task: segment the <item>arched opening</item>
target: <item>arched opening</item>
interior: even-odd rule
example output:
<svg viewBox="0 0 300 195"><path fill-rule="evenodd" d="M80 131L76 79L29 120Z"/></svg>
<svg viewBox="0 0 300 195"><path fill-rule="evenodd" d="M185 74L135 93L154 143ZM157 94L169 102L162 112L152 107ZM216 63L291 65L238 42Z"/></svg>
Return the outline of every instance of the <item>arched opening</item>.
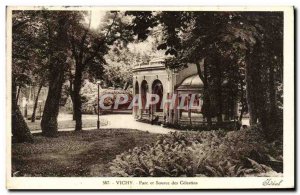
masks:
<svg viewBox="0 0 300 195"><path fill-rule="evenodd" d="M154 81L152 85L152 93L158 95L159 97L159 101L154 105L152 107L153 112L163 112L163 107L161 107L161 104L163 100L163 86L160 80L159 81L158 79Z"/></svg>
<svg viewBox="0 0 300 195"><path fill-rule="evenodd" d="M136 81L134 87L134 96L139 95L139 86L138 81ZM133 112L136 118L138 115L138 106L134 106L133 108ZM132 100L135 101L135 99Z"/></svg>
<svg viewBox="0 0 300 195"><path fill-rule="evenodd" d="M147 99L147 95L149 91L148 86L148 84L146 80L143 80L141 84L141 94L142 106L143 112L146 112L146 108L145 110Z"/></svg>
<svg viewBox="0 0 300 195"><path fill-rule="evenodd" d="M135 95L139 94L139 86L138 81L136 81L135 86Z"/></svg>

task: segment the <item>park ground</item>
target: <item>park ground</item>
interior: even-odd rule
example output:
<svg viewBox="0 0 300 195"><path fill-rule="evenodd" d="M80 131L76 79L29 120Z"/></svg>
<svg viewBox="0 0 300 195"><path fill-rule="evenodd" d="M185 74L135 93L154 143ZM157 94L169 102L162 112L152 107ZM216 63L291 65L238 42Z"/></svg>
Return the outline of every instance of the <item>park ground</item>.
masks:
<svg viewBox="0 0 300 195"><path fill-rule="evenodd" d="M85 176L89 177L96 176L112 176L109 168L111 163L116 156L136 147L154 143L161 134L166 134L177 130L155 125L147 124L135 121L130 114L103 115L100 117L101 125L99 131L96 127L97 115L83 115L83 131L79 132L74 131L75 122L72 119L72 115L68 114L60 114L58 118L59 134L58 138L49 138L41 136L40 121L33 122L27 121L36 141L32 144L28 143L14 143L12 146L12 176L32 176L36 177L41 176L60 176Z"/></svg>
<svg viewBox="0 0 300 195"><path fill-rule="evenodd" d="M32 176L36 177L49 176L57 176L61 177L66 176L111 176L109 169L110 165L109 163L119 154L137 146L141 146L152 143L156 140L159 135L141 131L129 129L103 129L101 130L94 130L78 132L71 131L59 132L59 137L55 138L49 138L41 136L39 133L34 134L35 139L35 143L31 144L26 143L14 144L12 146L12 172L13 176Z"/></svg>
<svg viewBox="0 0 300 195"><path fill-rule="evenodd" d="M100 117L101 125L100 130L96 130L97 115L83 115L83 131L79 132L74 132L75 121L72 120L72 114L60 114L58 118L59 134L58 138L49 138L41 136L40 123L39 119L33 123L28 120L27 123L33 133L35 140L34 144L24 143L14 143L12 146L12 175L15 176L80 176L110 176L109 163L119 154L135 147L153 143L160 134L165 134L171 131L176 131L173 129L169 129L159 126L136 122L130 114L125 114L103 115Z"/></svg>

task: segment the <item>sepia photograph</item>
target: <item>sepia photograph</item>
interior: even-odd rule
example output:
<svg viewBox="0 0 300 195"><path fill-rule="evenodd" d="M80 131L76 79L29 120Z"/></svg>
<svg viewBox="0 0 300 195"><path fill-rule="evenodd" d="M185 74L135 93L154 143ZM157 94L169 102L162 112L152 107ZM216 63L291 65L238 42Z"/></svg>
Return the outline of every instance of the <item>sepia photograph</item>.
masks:
<svg viewBox="0 0 300 195"><path fill-rule="evenodd" d="M294 130L294 12L293 7L145 7L71 7L67 6L53 7L8 7L6 28L7 56L6 72L7 98L7 183L7 189L229 189L294 188Z"/></svg>

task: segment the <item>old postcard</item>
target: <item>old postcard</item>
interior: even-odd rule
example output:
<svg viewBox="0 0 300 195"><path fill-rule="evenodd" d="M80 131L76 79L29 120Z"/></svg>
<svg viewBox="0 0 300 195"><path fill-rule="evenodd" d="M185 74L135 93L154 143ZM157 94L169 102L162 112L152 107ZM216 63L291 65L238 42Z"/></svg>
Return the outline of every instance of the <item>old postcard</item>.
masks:
<svg viewBox="0 0 300 195"><path fill-rule="evenodd" d="M295 187L294 94L294 7L69 7L19 7L7 6L7 43L7 159L7 189L14 189L222 189L291 189Z"/></svg>

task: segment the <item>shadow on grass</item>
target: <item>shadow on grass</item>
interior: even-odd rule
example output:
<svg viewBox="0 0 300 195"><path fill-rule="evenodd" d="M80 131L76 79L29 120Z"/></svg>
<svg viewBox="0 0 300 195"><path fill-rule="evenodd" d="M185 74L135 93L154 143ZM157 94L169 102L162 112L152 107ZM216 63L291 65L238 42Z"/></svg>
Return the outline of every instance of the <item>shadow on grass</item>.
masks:
<svg viewBox="0 0 300 195"><path fill-rule="evenodd" d="M55 138L48 138L44 137L39 134L35 134L35 143L31 144L27 143L12 144L12 176L20 176L49 177L56 176L60 177L101 176L110 176L109 163L119 154L137 146L153 143L159 135L128 129L105 129L101 130L97 130L77 132L59 132L59 137Z"/></svg>

